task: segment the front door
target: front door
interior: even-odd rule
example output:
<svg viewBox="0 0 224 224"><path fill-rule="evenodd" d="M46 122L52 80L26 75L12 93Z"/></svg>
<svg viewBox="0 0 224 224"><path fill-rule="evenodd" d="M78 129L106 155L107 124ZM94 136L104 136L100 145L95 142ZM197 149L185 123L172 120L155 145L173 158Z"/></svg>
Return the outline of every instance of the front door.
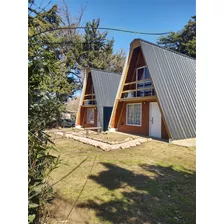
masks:
<svg viewBox="0 0 224 224"><path fill-rule="evenodd" d="M108 127L109 122L113 107L103 107L103 131L105 131L109 128Z"/></svg>
<svg viewBox="0 0 224 224"><path fill-rule="evenodd" d="M161 113L157 102L151 102L149 105L149 136L159 138L161 138Z"/></svg>

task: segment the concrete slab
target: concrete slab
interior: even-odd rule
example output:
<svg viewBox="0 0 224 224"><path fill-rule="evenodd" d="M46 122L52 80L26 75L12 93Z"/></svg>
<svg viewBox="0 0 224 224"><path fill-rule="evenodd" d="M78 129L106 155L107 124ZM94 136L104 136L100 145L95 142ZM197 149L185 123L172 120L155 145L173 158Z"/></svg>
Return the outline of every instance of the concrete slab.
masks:
<svg viewBox="0 0 224 224"><path fill-rule="evenodd" d="M175 140L170 143L183 146L191 147L192 146L196 146L196 138L192 138L190 139L176 140Z"/></svg>

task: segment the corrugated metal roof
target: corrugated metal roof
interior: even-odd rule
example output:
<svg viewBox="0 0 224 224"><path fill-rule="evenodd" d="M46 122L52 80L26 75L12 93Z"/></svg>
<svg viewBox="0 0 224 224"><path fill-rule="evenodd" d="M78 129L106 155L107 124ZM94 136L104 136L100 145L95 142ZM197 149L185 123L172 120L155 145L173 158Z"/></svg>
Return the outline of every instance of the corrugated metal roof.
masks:
<svg viewBox="0 0 224 224"><path fill-rule="evenodd" d="M103 126L103 108L104 106L113 107L115 99L119 84L121 76L122 75L118 73L114 73L106 71L95 69L91 69L91 73L95 94L97 103L98 115L98 126L104 127Z"/></svg>
<svg viewBox="0 0 224 224"><path fill-rule="evenodd" d="M158 99L172 139L177 139L192 138L196 137L196 61L195 59L168 49L164 48L143 40L140 40L141 46L145 60L152 78L155 88Z"/></svg>

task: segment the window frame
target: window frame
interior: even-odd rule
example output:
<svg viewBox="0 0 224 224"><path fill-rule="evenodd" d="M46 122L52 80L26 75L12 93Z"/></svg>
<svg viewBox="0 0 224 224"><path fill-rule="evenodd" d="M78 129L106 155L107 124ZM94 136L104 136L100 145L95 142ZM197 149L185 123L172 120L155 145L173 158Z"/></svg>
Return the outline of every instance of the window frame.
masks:
<svg viewBox="0 0 224 224"><path fill-rule="evenodd" d="M146 76L145 71L145 69L147 69L149 68L145 65L146 66L137 67L136 70L136 81L141 81L139 80L138 79L138 72L140 69L144 69L144 73L143 72L144 76L142 80L145 80L145 74ZM143 97L145 97L145 91L148 91L146 90L141 90L141 88L138 88L138 84L140 83L136 83L136 97L137 95L138 90L139 91L143 91L144 92L143 95L144 93ZM151 82L151 87L153 85L152 82L151 76L149 72L149 70L148 71L150 78L149 77L150 81L147 82ZM152 90L147 90L150 91L151 91L151 95L149 96L152 96ZM144 83L144 87L142 88L145 88L145 81Z"/></svg>
<svg viewBox="0 0 224 224"><path fill-rule="evenodd" d="M130 103L126 104L126 125L131 126L136 126L141 127L142 125L142 103ZM140 105L140 125L134 124L128 124L128 106L131 105L135 105L136 104Z"/></svg>
<svg viewBox="0 0 224 224"><path fill-rule="evenodd" d="M94 124L95 122L95 108L87 108L86 115L87 119L86 120L87 124ZM88 110L93 110L93 122L91 121L89 121L88 112Z"/></svg>

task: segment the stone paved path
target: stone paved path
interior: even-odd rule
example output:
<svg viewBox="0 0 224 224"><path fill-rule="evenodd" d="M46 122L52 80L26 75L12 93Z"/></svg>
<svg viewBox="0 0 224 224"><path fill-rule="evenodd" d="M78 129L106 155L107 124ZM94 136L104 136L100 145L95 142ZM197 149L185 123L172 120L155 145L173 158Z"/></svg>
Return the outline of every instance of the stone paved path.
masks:
<svg viewBox="0 0 224 224"><path fill-rule="evenodd" d="M64 137L73 139L83 143L87 144L100 148L105 151L109 151L119 149L123 149L135 146L147 141L151 140L151 139L140 137L136 139L128 141L128 142L121 143L110 145L112 144L104 143L104 142L91 139L81 136L76 136L78 135L73 133L75 132L66 131L68 132L58 130L60 131L54 131L53 133Z"/></svg>

